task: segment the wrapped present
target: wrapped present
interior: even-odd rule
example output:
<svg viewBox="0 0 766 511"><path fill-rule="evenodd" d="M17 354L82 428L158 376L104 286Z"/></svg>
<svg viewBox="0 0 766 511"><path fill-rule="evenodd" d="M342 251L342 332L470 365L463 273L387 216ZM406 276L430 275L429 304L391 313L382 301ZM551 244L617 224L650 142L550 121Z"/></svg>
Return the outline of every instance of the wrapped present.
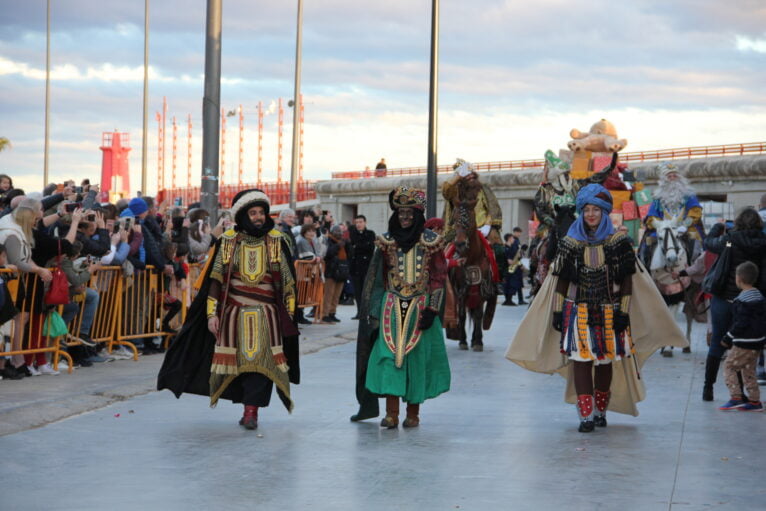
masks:
<svg viewBox="0 0 766 511"><path fill-rule="evenodd" d="M621 212L617 212L613 211L613 212L609 214L611 220L614 227L617 228L623 224L623 215Z"/></svg>
<svg viewBox="0 0 766 511"><path fill-rule="evenodd" d="M623 223L624 227L626 227L628 231L627 234L633 241L637 245L640 241L640 236L641 224L640 220L636 219L626 220Z"/></svg>
<svg viewBox="0 0 766 511"><path fill-rule="evenodd" d="M649 204L645 204L638 207L639 215L641 219L645 219L647 217L651 205Z"/></svg>
<svg viewBox="0 0 766 511"><path fill-rule="evenodd" d="M613 200L613 210L622 212L622 204L627 201L631 200L631 190L610 190Z"/></svg>
<svg viewBox="0 0 766 511"><path fill-rule="evenodd" d="M592 160L591 167L593 172L599 172L610 165L612 157L611 155L606 155L600 154L593 157Z"/></svg>
<svg viewBox="0 0 766 511"><path fill-rule="evenodd" d="M582 179L587 178L590 174L590 169L591 151L576 151L573 156L571 168L571 177L574 179Z"/></svg>
<svg viewBox="0 0 766 511"><path fill-rule="evenodd" d="M652 195L650 191L645 188L640 189L634 192L633 199L639 207L640 206L651 204L652 200Z"/></svg>
<svg viewBox="0 0 766 511"><path fill-rule="evenodd" d="M624 221L634 220L638 218L638 209L636 203L633 201L626 201L622 203L622 207L623 217Z"/></svg>
<svg viewBox="0 0 766 511"><path fill-rule="evenodd" d="M535 237L537 233L537 230L539 226L539 221L535 220L529 220L528 223L528 233L529 239L531 239Z"/></svg>

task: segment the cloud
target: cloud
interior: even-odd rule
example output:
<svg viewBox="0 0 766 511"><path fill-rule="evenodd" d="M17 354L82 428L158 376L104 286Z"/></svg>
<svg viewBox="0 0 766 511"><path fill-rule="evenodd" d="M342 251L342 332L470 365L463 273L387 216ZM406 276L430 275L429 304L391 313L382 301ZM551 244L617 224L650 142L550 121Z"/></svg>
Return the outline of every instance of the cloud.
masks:
<svg viewBox="0 0 766 511"><path fill-rule="evenodd" d="M738 35L736 38L736 46L739 51L746 52L751 51L759 53L766 53L766 37L762 39L754 38Z"/></svg>

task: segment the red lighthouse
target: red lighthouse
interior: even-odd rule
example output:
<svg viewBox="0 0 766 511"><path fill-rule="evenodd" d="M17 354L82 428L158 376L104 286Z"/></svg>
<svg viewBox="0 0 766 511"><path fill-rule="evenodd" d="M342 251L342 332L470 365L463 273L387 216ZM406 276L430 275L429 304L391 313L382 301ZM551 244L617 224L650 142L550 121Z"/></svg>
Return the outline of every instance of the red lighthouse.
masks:
<svg viewBox="0 0 766 511"><path fill-rule="evenodd" d="M100 200L109 200L130 197L130 187L128 154L130 150L128 133L120 133L116 131L103 133L101 150L103 151L101 181L100 185L101 193Z"/></svg>

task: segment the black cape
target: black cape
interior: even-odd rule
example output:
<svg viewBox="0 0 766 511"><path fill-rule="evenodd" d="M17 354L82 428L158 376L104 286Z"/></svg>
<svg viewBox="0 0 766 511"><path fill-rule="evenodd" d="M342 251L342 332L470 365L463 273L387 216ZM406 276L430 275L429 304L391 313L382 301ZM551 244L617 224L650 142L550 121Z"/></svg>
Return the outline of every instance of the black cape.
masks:
<svg viewBox="0 0 766 511"><path fill-rule="evenodd" d="M157 390L169 389L178 399L184 393L209 396L210 369L216 341L214 335L207 329L207 318L206 303L210 285L209 275L213 265L209 264L203 283L188 312L187 318L180 331L169 347L158 375ZM283 351L287 359L289 381L294 384L298 384L300 379L298 335L283 337ZM242 386L236 380L226 388L221 397L236 403L242 402L243 394ZM289 408L289 400L278 390L281 401ZM212 257L215 258L220 246L219 239ZM283 239L282 248L289 257L289 252Z"/></svg>

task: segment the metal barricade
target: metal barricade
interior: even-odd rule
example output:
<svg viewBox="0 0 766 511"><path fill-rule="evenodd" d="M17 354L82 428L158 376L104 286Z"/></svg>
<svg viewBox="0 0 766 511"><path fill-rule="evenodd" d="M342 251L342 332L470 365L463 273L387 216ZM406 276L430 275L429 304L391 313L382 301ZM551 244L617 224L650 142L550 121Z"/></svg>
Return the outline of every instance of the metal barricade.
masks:
<svg viewBox="0 0 766 511"><path fill-rule="evenodd" d="M7 269L0 269L0 275L8 284L8 289L12 299L19 311L12 320L11 337L11 350L3 352L3 356L11 357L23 355L25 359L24 363L29 366L33 362L32 357L37 357L38 365L48 362L44 355L50 352L53 368L57 369L60 357L64 357L68 362L68 372L72 373L73 367L72 358L66 351L62 350L58 341L60 336L51 337L43 333L46 328L45 322L49 313L53 308L44 305L44 298L45 290L42 281L34 274L22 273L15 279L12 271Z"/></svg>
<svg viewBox="0 0 766 511"><path fill-rule="evenodd" d="M119 319L116 331L115 340L116 344L133 344L125 341L147 338L167 336L162 330L162 303L164 292L163 279L154 270L154 266L146 266L146 270L136 270L132 276L124 279L120 294L119 309L117 315ZM134 357L137 361L137 353L134 346Z"/></svg>
<svg viewBox="0 0 766 511"><path fill-rule="evenodd" d="M134 344L118 338L117 333L121 316L123 292L126 286L132 285L132 276L124 276L122 266L106 266L97 271L91 278L90 287L96 290L99 295L99 303L94 318L90 335L93 341L106 343L107 352L111 353L115 346L125 346L133 352L133 359L138 360L138 353Z"/></svg>
<svg viewBox="0 0 766 511"><path fill-rule="evenodd" d="M324 289L324 283L322 279L322 267L320 261L309 261L295 260L297 298L296 307L303 308L312 306L316 308L314 315L314 323L320 322L323 315L322 313L323 309L322 305Z"/></svg>

